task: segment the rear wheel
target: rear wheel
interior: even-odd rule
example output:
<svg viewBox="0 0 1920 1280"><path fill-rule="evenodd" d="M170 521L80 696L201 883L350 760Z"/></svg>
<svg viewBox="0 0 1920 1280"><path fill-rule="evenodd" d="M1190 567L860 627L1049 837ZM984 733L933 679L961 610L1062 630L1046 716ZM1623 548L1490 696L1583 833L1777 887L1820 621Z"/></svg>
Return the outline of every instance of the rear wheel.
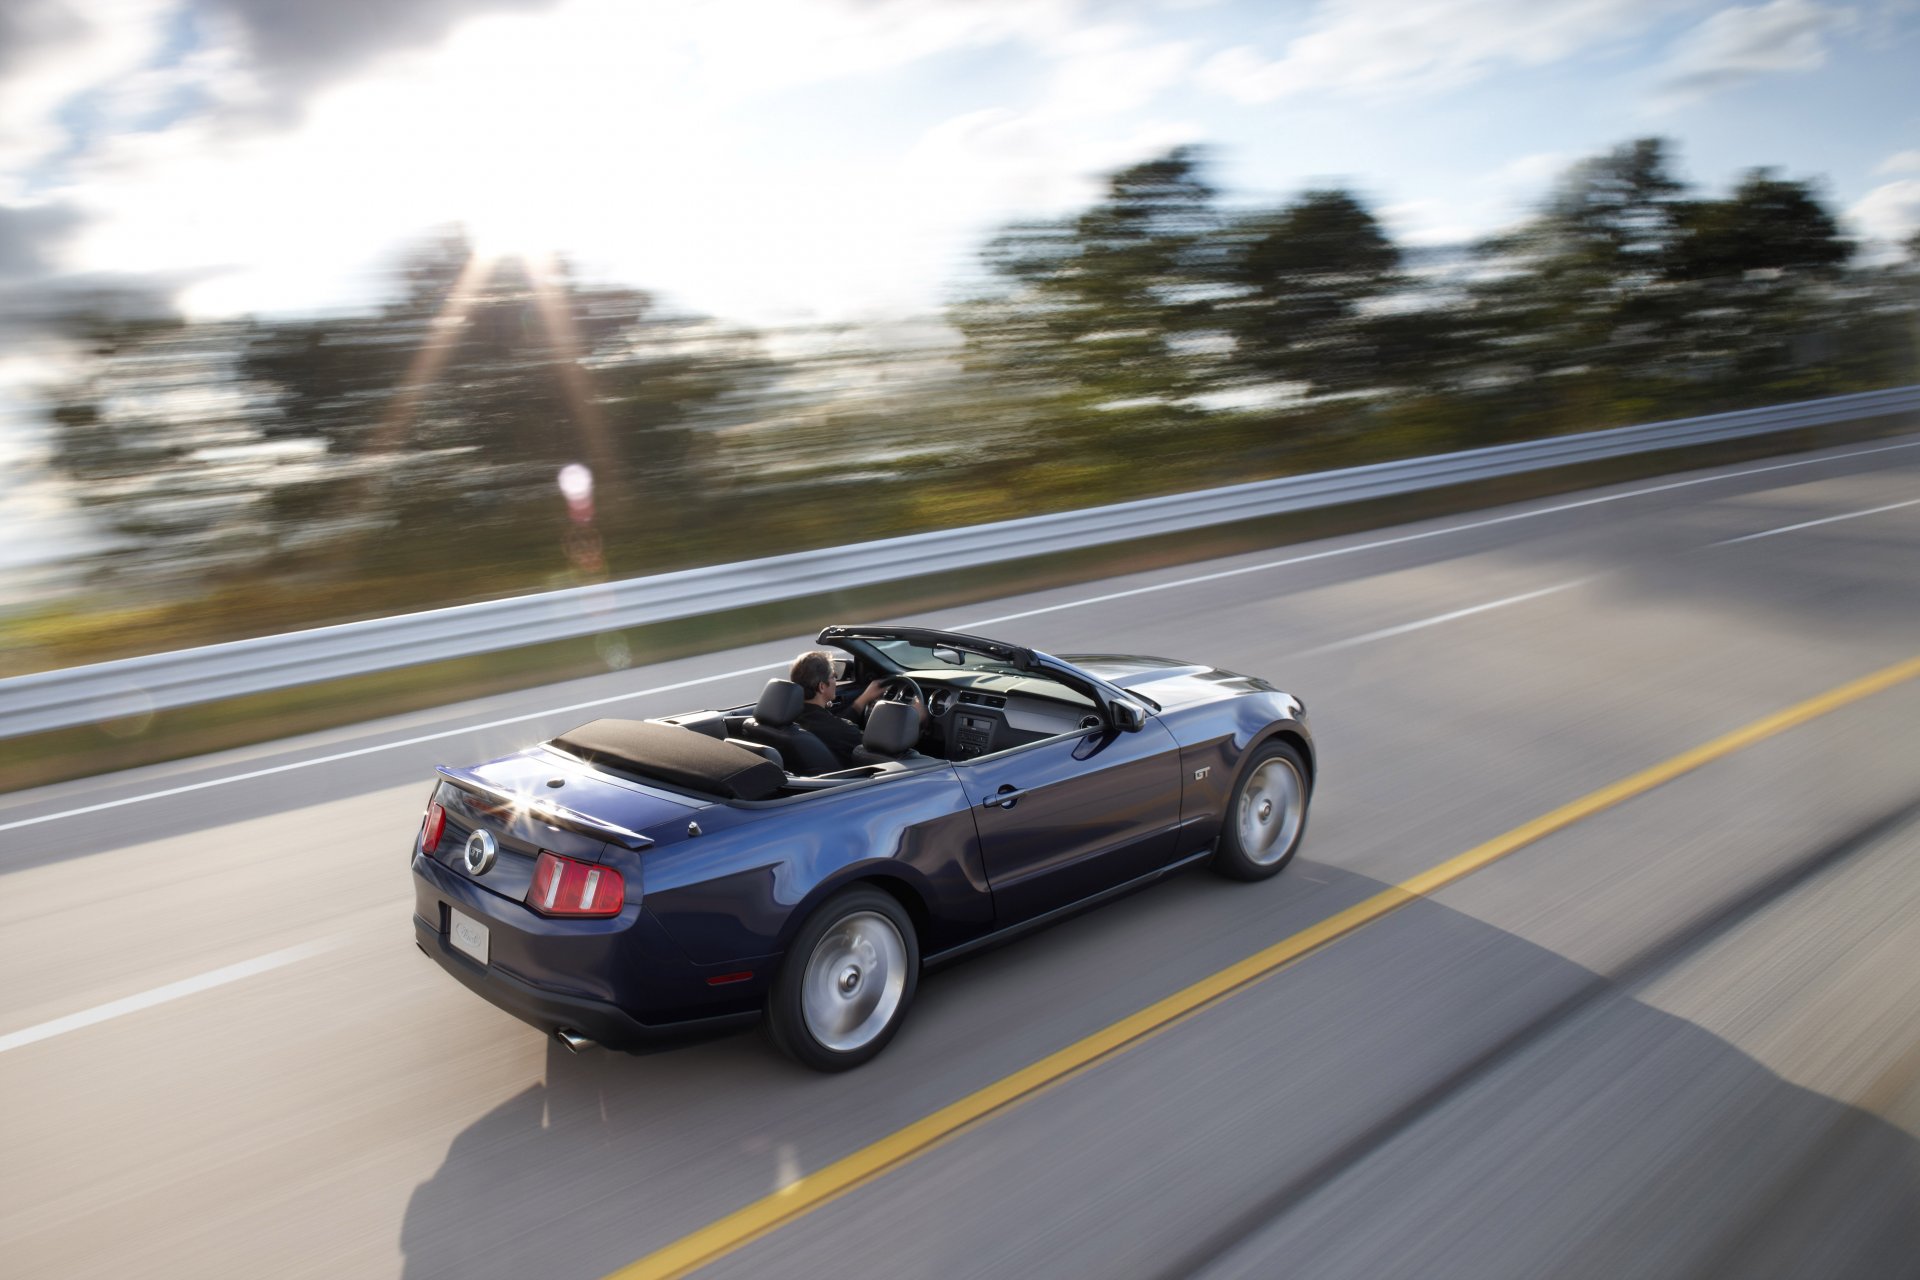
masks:
<svg viewBox="0 0 1920 1280"><path fill-rule="evenodd" d="M1305 829L1309 796L1306 767L1298 752L1283 741L1271 740L1256 749L1247 762L1223 816L1222 828L1212 868L1230 878L1250 881L1267 878L1279 872L1295 854Z"/></svg>
<svg viewBox="0 0 1920 1280"><path fill-rule="evenodd" d="M876 888L860 885L835 896L809 917L794 940L769 997L767 1027L774 1042L794 1059L818 1071L841 1071L860 1065L878 1054L897 1031L916 989L919 964L917 940L910 918L895 898Z"/></svg>

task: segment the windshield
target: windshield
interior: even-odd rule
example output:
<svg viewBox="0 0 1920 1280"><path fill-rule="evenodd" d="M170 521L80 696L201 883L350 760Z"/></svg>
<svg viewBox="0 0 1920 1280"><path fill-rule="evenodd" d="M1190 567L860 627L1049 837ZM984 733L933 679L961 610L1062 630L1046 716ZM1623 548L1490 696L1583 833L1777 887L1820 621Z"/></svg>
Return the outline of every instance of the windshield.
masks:
<svg viewBox="0 0 1920 1280"><path fill-rule="evenodd" d="M878 639L867 642L903 670L937 670L945 667L1010 674L1023 674L1020 670L992 657L944 645L928 647L899 639Z"/></svg>

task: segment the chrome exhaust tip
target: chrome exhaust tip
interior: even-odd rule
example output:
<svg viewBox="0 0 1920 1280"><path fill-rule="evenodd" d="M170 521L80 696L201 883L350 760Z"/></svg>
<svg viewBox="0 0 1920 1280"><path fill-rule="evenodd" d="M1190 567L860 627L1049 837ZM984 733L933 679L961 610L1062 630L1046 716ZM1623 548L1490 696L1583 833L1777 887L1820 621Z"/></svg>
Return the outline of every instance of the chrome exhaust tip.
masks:
<svg viewBox="0 0 1920 1280"><path fill-rule="evenodd" d="M556 1038L572 1053L577 1054L585 1050L597 1047L596 1043L569 1028L559 1028L554 1033Z"/></svg>

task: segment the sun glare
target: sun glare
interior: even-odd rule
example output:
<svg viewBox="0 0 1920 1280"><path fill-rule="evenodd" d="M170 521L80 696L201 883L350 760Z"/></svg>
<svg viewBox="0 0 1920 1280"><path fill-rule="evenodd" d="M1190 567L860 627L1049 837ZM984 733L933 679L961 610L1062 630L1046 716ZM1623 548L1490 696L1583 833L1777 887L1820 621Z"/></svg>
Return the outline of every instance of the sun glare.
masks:
<svg viewBox="0 0 1920 1280"><path fill-rule="evenodd" d="M501 193L501 198L478 201L461 220L468 232L475 256L483 260L518 259L533 263L549 260L559 248L559 230L536 204L507 193Z"/></svg>

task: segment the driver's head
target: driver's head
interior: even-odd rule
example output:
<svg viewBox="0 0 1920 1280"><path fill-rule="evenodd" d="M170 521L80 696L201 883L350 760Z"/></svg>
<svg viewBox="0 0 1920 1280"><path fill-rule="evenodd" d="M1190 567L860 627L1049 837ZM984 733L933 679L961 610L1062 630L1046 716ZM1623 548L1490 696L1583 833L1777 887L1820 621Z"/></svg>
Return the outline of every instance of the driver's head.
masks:
<svg viewBox="0 0 1920 1280"><path fill-rule="evenodd" d="M795 659L790 669L789 680L800 686L806 699L812 702L831 702L834 693L833 662L831 655L820 651L808 651Z"/></svg>

